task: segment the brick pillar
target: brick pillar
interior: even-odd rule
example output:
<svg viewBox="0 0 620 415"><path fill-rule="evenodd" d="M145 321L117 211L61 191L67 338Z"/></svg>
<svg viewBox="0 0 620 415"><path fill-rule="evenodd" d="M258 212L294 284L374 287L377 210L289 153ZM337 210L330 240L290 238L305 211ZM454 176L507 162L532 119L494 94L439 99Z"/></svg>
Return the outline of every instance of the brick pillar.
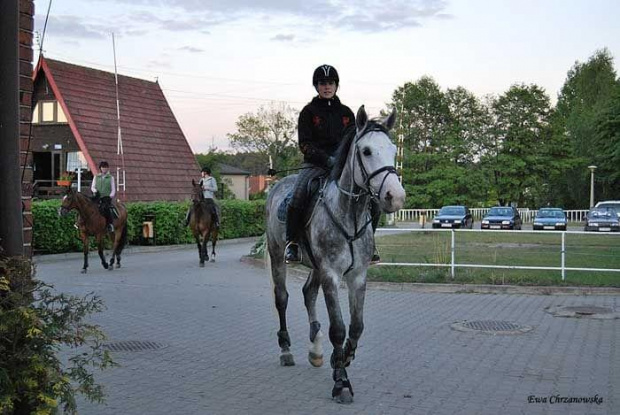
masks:
<svg viewBox="0 0 620 415"><path fill-rule="evenodd" d="M29 142L33 85L32 77L33 69L33 50L34 0L20 0L19 5L19 65L20 133L20 166L23 173L22 182L23 224L24 248L24 255L32 256L32 234L33 219L31 209L33 190L32 154L29 150Z"/></svg>

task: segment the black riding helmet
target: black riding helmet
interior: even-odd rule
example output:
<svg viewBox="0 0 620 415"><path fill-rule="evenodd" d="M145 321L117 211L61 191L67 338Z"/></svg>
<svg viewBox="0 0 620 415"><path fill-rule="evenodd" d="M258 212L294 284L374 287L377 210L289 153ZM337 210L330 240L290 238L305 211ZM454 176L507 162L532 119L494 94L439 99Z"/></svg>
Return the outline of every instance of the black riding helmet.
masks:
<svg viewBox="0 0 620 415"><path fill-rule="evenodd" d="M208 167L203 167L201 171L206 173L210 175L211 175L211 169Z"/></svg>
<svg viewBox="0 0 620 415"><path fill-rule="evenodd" d="M318 67L314 71L312 80L314 88L318 88L318 83L321 81L335 81L337 88L339 84L339 76L337 70L333 66L325 64Z"/></svg>
<svg viewBox="0 0 620 415"><path fill-rule="evenodd" d="M101 161L99 164L99 169L101 169L103 167L109 168L109 165L107 161Z"/></svg>

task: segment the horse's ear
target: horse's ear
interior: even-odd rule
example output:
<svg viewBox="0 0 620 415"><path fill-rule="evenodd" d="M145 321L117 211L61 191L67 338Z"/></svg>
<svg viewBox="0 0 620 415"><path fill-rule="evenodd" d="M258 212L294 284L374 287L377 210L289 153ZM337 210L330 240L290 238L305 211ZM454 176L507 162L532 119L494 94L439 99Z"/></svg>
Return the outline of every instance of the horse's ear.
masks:
<svg viewBox="0 0 620 415"><path fill-rule="evenodd" d="M367 122L368 122L368 117L364 107L364 105L362 105L358 110L356 117L356 126L358 131L360 131L365 127Z"/></svg>
<svg viewBox="0 0 620 415"><path fill-rule="evenodd" d="M391 113L387 118L385 122L385 125L388 130L391 130L395 123L396 119L396 110L394 107Z"/></svg>

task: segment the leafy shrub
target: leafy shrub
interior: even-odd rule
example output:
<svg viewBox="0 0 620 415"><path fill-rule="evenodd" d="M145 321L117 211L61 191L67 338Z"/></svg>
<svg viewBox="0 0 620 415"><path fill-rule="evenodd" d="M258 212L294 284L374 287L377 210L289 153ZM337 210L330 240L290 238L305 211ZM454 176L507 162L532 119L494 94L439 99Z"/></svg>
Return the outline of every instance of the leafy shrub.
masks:
<svg viewBox="0 0 620 415"><path fill-rule="evenodd" d="M128 212L128 243L133 244L140 244L144 242L142 235L143 223L148 217L154 218L154 224L155 244L162 245L185 244L194 242L193 236L189 228L184 226L184 219L191 202L185 202L131 202L126 204ZM82 246L78 230L74 227L75 219L75 212L63 218L59 217L57 212L60 205L60 200L35 201L32 208L34 221L33 238L34 248L36 252L51 253L82 251ZM228 239L261 235L265 228L264 218L265 200L248 201L236 200L224 200L219 202L221 209L221 226L218 239ZM91 250L95 247L94 238L91 238Z"/></svg>
<svg viewBox="0 0 620 415"><path fill-rule="evenodd" d="M76 413L75 395L79 392L92 401L100 402L104 399L102 387L94 382L90 368L104 369L115 364L101 345L105 337L97 325L88 324L84 321L89 315L103 310L103 302L97 297L89 293L83 298L54 293L51 287L31 278L32 268L29 260L21 258L0 259L0 414L47 414L56 413L58 404L63 404L65 412ZM61 347L72 349L75 353L65 365L58 356Z"/></svg>

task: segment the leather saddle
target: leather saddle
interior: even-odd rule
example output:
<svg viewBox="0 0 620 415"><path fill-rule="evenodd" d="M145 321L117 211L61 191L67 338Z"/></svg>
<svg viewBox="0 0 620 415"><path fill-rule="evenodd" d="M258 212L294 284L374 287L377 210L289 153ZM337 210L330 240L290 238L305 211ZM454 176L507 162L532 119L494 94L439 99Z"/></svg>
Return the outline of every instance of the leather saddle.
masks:
<svg viewBox="0 0 620 415"><path fill-rule="evenodd" d="M306 200L308 201L307 206L303 213L303 222L307 223L311 217L318 200L319 194L319 190L323 188L326 182L327 175L322 175L310 180L310 181L306 190L307 194ZM293 188L281 202L278 207L277 214L278 220L283 223L286 223L288 207L292 199L294 190Z"/></svg>

